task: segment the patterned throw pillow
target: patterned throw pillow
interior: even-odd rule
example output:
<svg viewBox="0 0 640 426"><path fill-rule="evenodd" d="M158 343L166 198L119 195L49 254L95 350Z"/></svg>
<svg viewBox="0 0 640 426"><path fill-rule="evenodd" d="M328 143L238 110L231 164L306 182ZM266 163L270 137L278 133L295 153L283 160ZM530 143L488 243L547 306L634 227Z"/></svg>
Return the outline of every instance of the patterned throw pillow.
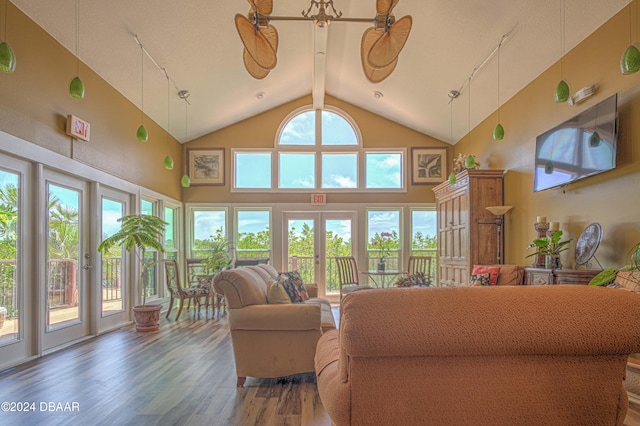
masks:
<svg viewBox="0 0 640 426"><path fill-rule="evenodd" d="M277 279L278 284L282 286L286 291L292 303L303 303L305 300L301 293L299 292L298 288L294 282L294 281L290 280L288 273L281 273Z"/></svg>
<svg viewBox="0 0 640 426"><path fill-rule="evenodd" d="M484 274L472 274L470 280L471 287L472 286L490 286L490 276L489 272Z"/></svg>
<svg viewBox="0 0 640 426"><path fill-rule="evenodd" d="M267 300L269 304L290 304L292 303L287 292L277 279L271 278L267 284Z"/></svg>
<svg viewBox="0 0 640 426"><path fill-rule="evenodd" d="M488 284L493 286L497 284L498 277L500 273L500 267L494 267L479 265L474 265L471 273L472 275L485 274L489 273L490 277L490 284Z"/></svg>
<svg viewBox="0 0 640 426"><path fill-rule="evenodd" d="M285 275L288 277L289 281L293 283L304 300L308 300L309 296L308 292L300 275L298 271L294 271L290 272L285 272L280 275Z"/></svg>

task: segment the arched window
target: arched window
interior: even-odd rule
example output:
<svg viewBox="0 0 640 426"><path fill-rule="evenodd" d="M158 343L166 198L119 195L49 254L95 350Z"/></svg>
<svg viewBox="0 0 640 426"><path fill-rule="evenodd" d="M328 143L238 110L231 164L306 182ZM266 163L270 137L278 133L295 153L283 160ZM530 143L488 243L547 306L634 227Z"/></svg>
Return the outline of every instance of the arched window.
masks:
<svg viewBox="0 0 640 426"><path fill-rule="evenodd" d="M283 120L277 132L273 151L242 149L232 150L234 162L234 183L233 190L248 190L269 188L294 192L320 190L336 191L373 190L403 190L405 186L404 167L404 149L364 149L360 132L354 121L344 112L334 107L328 107L323 110L314 110L310 107L304 107L294 111Z"/></svg>

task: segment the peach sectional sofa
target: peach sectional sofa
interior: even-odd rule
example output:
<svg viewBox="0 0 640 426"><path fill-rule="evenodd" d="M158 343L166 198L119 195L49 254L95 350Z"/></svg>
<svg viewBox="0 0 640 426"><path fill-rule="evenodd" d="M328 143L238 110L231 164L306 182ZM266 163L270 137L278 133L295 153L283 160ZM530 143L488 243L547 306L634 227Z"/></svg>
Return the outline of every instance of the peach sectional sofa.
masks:
<svg viewBox="0 0 640 426"><path fill-rule="evenodd" d="M277 278L279 274L272 265L263 264L254 266L223 271L214 277L214 288L216 293L224 295L227 307L229 325L239 386L243 385L247 376L263 378L270 378L314 371L314 358L317 342L321 335L336 327L328 300L317 298L317 286L307 284L306 288L311 298L304 303L282 304L269 304L267 298L267 283L273 278Z"/></svg>
<svg viewBox="0 0 640 426"><path fill-rule="evenodd" d="M325 333L318 342L315 363L319 393L323 404L335 425L553 425L564 426L569 424L622 425L629 402L623 383L628 354L640 351L640 296L635 293L600 287L557 285L553 286L519 286L379 289L356 292L343 297L339 330Z"/></svg>

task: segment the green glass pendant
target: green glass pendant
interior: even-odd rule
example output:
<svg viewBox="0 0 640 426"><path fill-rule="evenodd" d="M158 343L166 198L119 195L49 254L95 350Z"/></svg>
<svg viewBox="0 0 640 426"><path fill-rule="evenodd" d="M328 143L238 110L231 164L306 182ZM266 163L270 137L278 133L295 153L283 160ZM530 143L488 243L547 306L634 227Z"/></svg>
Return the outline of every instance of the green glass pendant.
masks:
<svg viewBox="0 0 640 426"><path fill-rule="evenodd" d="M164 160L164 165L165 169L170 170L172 170L174 167L174 162L173 158L169 155L167 155Z"/></svg>
<svg viewBox="0 0 640 426"><path fill-rule="evenodd" d="M622 56L620 62L620 68L623 75L627 75L632 74L640 70L640 50L633 45L630 45L626 50Z"/></svg>
<svg viewBox="0 0 640 426"><path fill-rule="evenodd" d="M468 155L465 162L465 165L467 169L474 169L475 167L475 160L473 156L472 155Z"/></svg>
<svg viewBox="0 0 640 426"><path fill-rule="evenodd" d="M504 129L502 125L498 123L494 129L493 136L494 140L502 140L504 137Z"/></svg>
<svg viewBox="0 0 640 426"><path fill-rule="evenodd" d="M566 102L568 100L570 91L569 87L566 81L562 80L558 83L558 84L555 91L555 102L560 103Z"/></svg>
<svg viewBox="0 0 640 426"><path fill-rule="evenodd" d="M188 175L183 175L181 179L181 183L182 187L186 187L184 188L190 187L190 179Z"/></svg>
<svg viewBox="0 0 640 426"><path fill-rule="evenodd" d="M6 42L2 42L0 45L0 72L11 73L15 71L16 63L16 58L14 53L10 46Z"/></svg>
<svg viewBox="0 0 640 426"><path fill-rule="evenodd" d="M554 170L554 167L553 162L549 161L548 161L545 166L545 174L552 174Z"/></svg>
<svg viewBox="0 0 640 426"><path fill-rule="evenodd" d="M72 79L72 80L69 87L69 92L72 97L76 99L83 99L85 94L85 88L83 83L80 78L77 76Z"/></svg>
<svg viewBox="0 0 640 426"><path fill-rule="evenodd" d="M448 183L452 185L456 183L456 176L455 172L451 172L448 178Z"/></svg>
<svg viewBox="0 0 640 426"><path fill-rule="evenodd" d="M589 140L589 143L590 147L597 147L600 145L601 139L598 133L599 132L594 132L591 136Z"/></svg>
<svg viewBox="0 0 640 426"><path fill-rule="evenodd" d="M143 126L145 125L142 125L138 128L137 133L137 140L141 142L147 142L148 140L148 134L147 129Z"/></svg>

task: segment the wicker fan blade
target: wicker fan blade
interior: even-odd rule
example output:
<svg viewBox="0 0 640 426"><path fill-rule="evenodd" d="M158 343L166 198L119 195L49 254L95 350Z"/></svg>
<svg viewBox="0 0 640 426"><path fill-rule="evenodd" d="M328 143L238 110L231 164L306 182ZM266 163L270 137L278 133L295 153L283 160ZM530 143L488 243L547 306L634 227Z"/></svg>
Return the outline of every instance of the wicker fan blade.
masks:
<svg viewBox="0 0 640 426"><path fill-rule="evenodd" d="M243 50L243 62L249 74L256 79L264 79L269 74L270 70L263 68L255 62L245 47ZM260 32L263 33L275 52L277 52L279 40L277 31L275 27L270 25L265 28L261 28Z"/></svg>
<svg viewBox="0 0 640 426"><path fill-rule="evenodd" d="M248 4L249 3L253 9L257 10L259 14L267 16L271 15L273 10L273 0L248 0Z"/></svg>
<svg viewBox="0 0 640 426"><path fill-rule="evenodd" d="M408 38L412 24L412 17L408 15L399 19L390 27L389 31L384 33L374 44L368 53L367 60L370 66L379 69L387 67L398 57Z"/></svg>
<svg viewBox="0 0 640 426"><path fill-rule="evenodd" d="M376 2L376 6L377 14L380 15L385 15L391 12L392 9L396 6L399 1L400 0L377 0Z"/></svg>
<svg viewBox="0 0 640 426"><path fill-rule="evenodd" d="M388 66L380 69L376 69L368 65L367 56L371 48L379 38L383 36L383 32L375 30L375 27L369 27L364 33L361 42L361 60L364 73L368 80L373 83L379 83L388 77L394 70L397 64L397 58Z"/></svg>
<svg viewBox="0 0 640 426"><path fill-rule="evenodd" d="M276 66L277 62L276 52L262 30L257 31L252 23L244 15L236 14L235 18L235 22L238 33L245 48L256 64L262 68L270 70Z"/></svg>

